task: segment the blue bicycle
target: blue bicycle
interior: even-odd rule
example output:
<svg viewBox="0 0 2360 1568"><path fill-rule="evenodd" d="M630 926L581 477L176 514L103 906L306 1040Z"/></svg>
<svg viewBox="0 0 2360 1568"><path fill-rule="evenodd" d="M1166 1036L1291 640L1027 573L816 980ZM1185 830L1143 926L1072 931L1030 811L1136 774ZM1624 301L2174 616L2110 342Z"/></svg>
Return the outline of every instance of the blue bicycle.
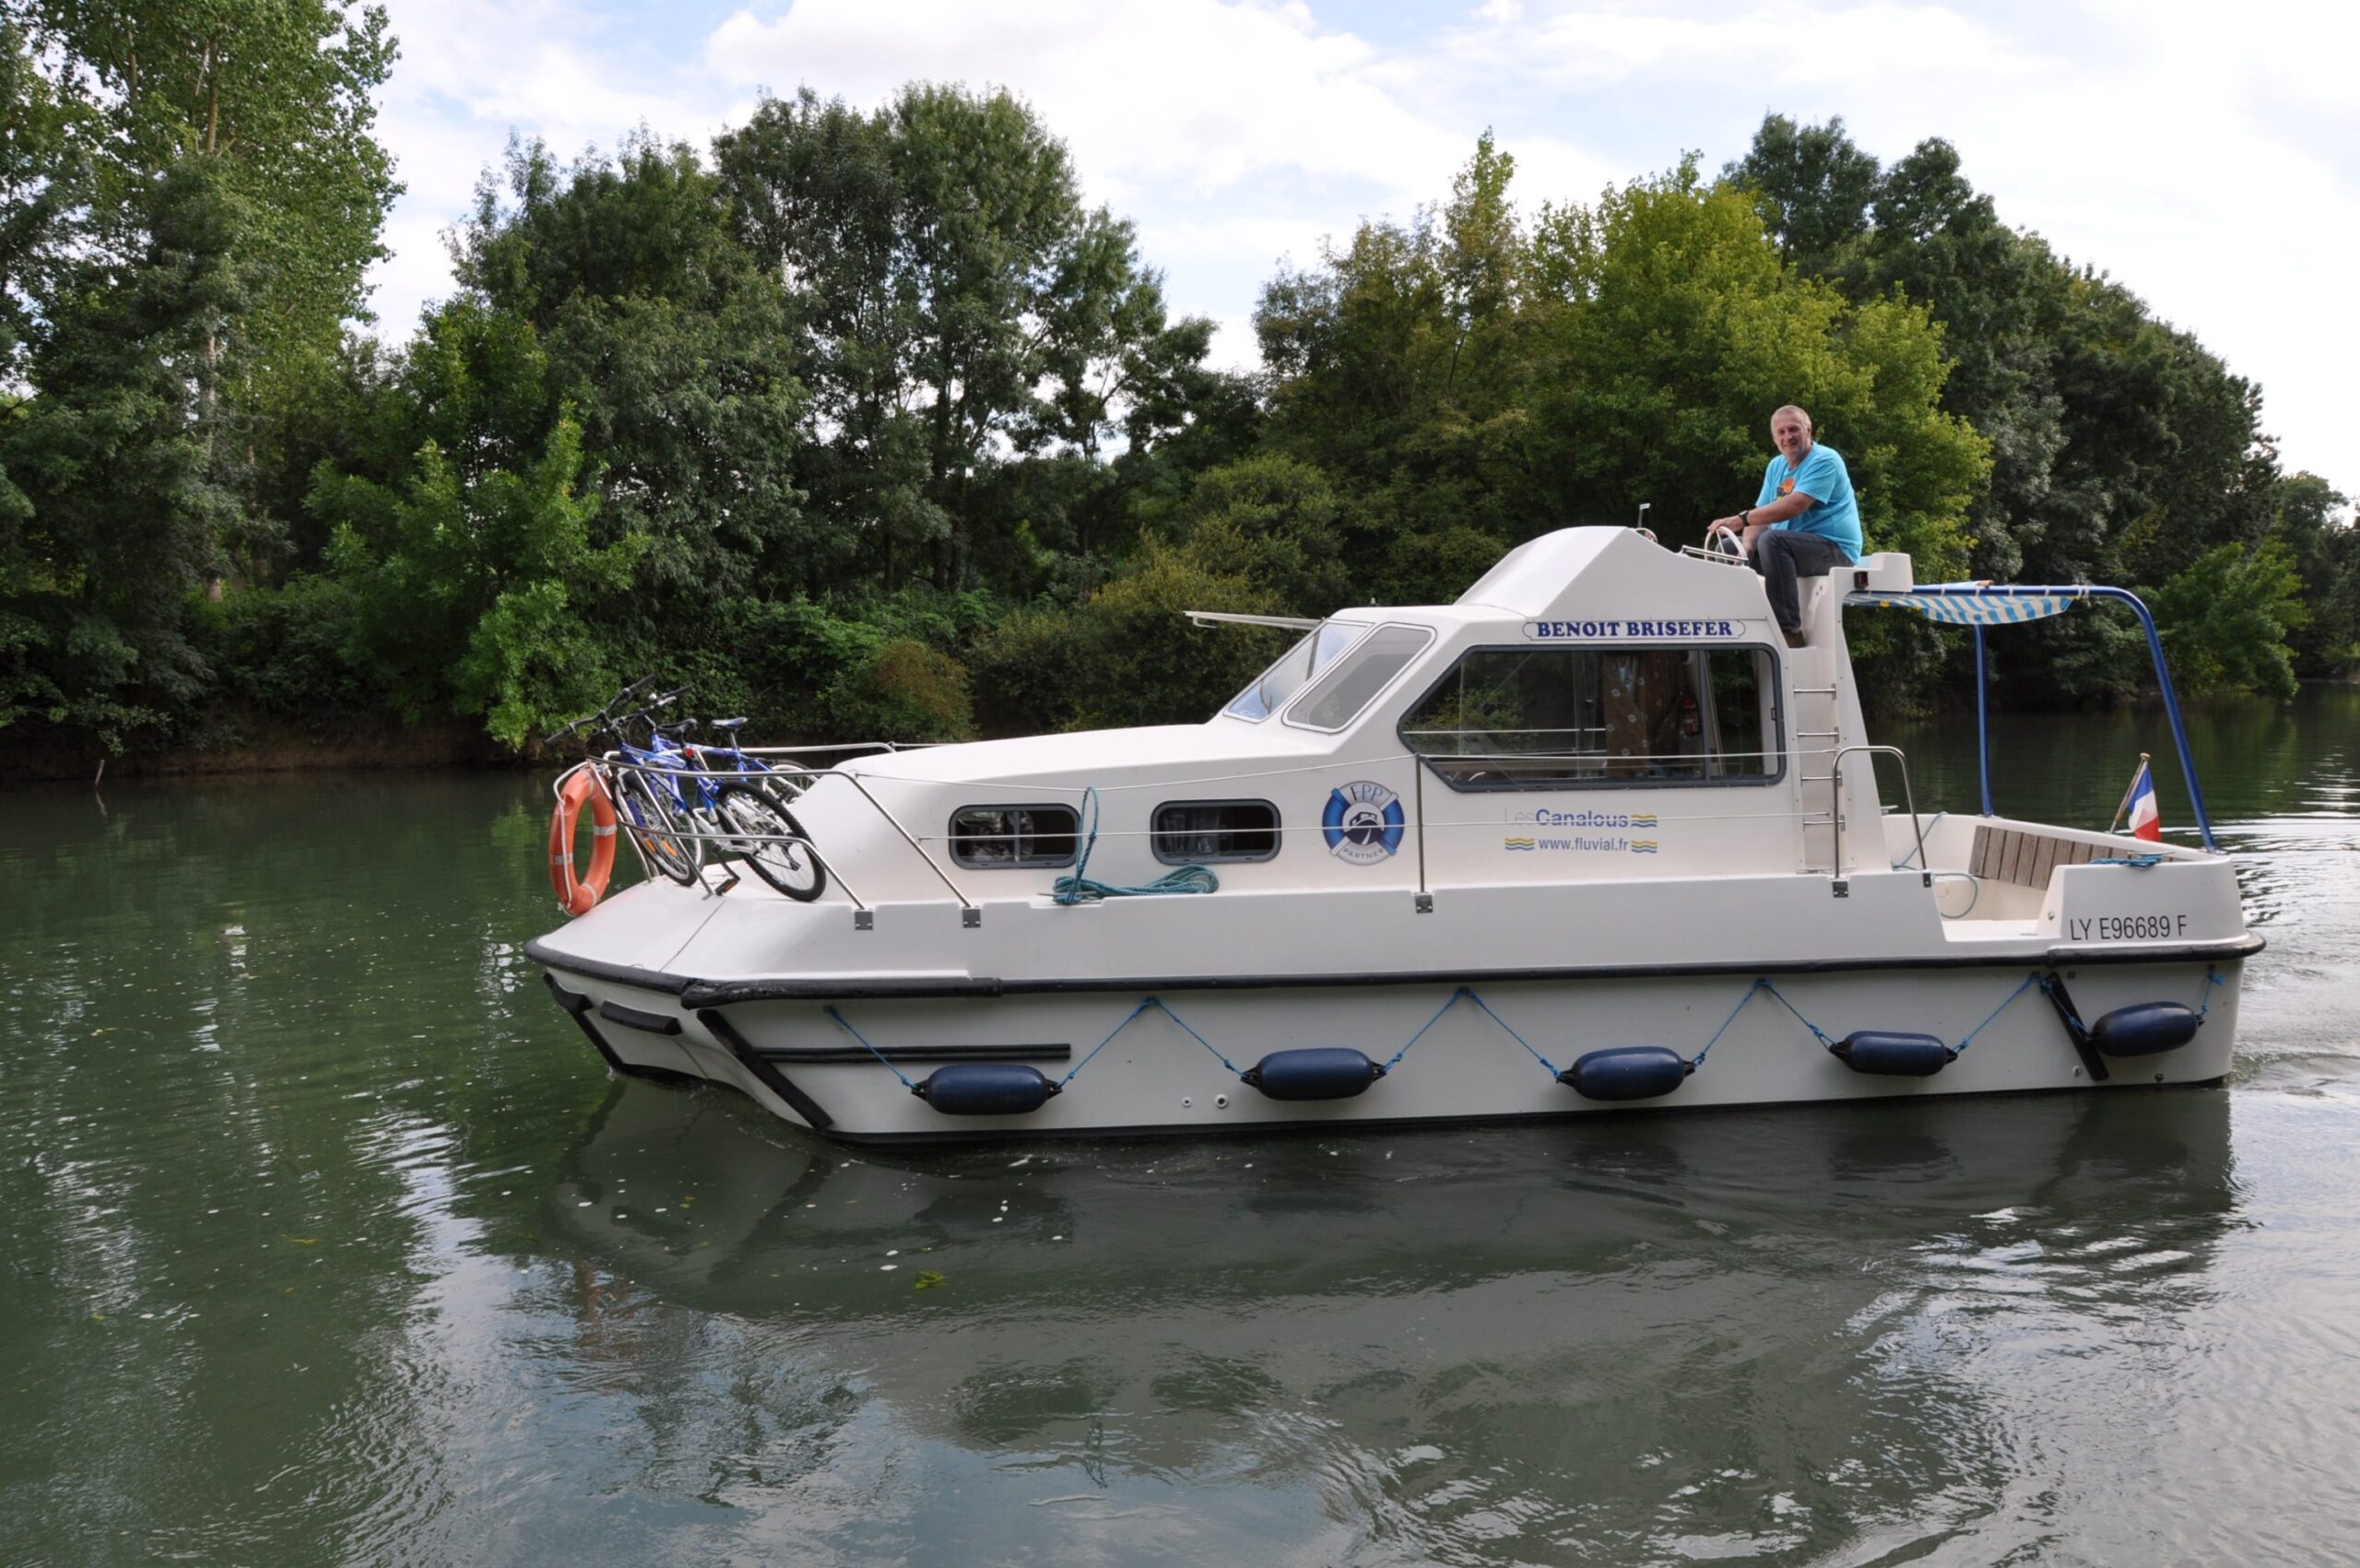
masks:
<svg viewBox="0 0 2360 1568"><path fill-rule="evenodd" d="M708 745L668 738L651 727L650 743L671 766L695 770L669 782L690 816L709 830L712 841L746 862L763 881L786 897L806 902L817 899L826 887L826 870L786 804L800 793L790 775L735 745L744 717L699 722L685 718L678 727L685 733L706 727L724 732L730 744Z"/></svg>

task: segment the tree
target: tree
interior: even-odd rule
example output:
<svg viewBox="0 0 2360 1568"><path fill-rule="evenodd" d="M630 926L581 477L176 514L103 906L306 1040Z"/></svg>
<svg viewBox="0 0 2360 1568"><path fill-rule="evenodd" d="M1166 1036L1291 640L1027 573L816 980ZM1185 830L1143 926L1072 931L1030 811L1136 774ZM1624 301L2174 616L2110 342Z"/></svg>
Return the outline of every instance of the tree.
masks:
<svg viewBox="0 0 2360 1568"><path fill-rule="evenodd" d="M262 367L332 351L343 321L363 312L363 272L384 253L378 238L385 208L398 192L388 156L373 138L374 91L385 81L396 51L382 6L327 0L32 0L27 10L35 46L57 61L60 89L98 112L107 130L98 147L101 211L130 210L117 196L186 157L217 160L219 188L239 203L243 220L233 242L254 265L258 283L246 323Z"/></svg>
<svg viewBox="0 0 2360 1568"><path fill-rule="evenodd" d="M199 694L207 670L184 633L183 598L215 562L213 541L236 513L235 501L208 479L193 403L209 324L242 303L229 249L238 224L236 203L209 168L194 159L177 165L137 193L137 224L149 238L144 253L126 262L100 249L53 260L58 287L28 325L21 367L32 391L0 409L0 472L8 477L0 506L5 580L0 580L0 726L29 717L85 729L112 750Z"/></svg>
<svg viewBox="0 0 2360 1568"><path fill-rule="evenodd" d="M2289 637L2297 673L2306 677L2342 678L2360 664L2360 529L2350 525L2349 500L2316 475L2302 472L2278 480L2271 536L2285 544L2302 584L2301 593L2309 619Z"/></svg>
<svg viewBox="0 0 2360 1568"><path fill-rule="evenodd" d="M2226 545L2247 550L2270 529L2277 480L2275 455L2260 429L2260 394L2185 333L2161 322L2121 283L2056 256L2038 237L2009 229L1965 178L1955 148L1929 139L1884 170L1850 142L1840 121L1803 129L1776 114L1765 119L1749 156L1729 170L1752 194L1789 253L1808 258L1856 302L1898 295L1925 309L1943 329L1943 408L1969 422L1991 445L1990 484L1972 500L1968 524L1976 574L2038 582L2175 582ZM2063 618L2031 630L1999 654L2062 701L2133 690L2143 662L2136 636L2109 618Z"/></svg>
<svg viewBox="0 0 2360 1568"><path fill-rule="evenodd" d="M2227 543L2203 556L2155 594L2154 607L2177 686L2194 695L2214 690L2257 691L2284 701L2295 695L2296 678L2287 636L2308 620L2291 549L2274 538L2249 548Z"/></svg>
<svg viewBox="0 0 2360 1568"><path fill-rule="evenodd" d="M1012 461L1071 452L1091 463L1116 437L1139 453L1186 422L1190 376L1210 340L1207 323L1166 321L1158 277L1139 265L1129 224L1082 205L1068 155L1027 107L1003 92L981 97L953 88L914 86L870 115L810 93L764 102L748 125L719 139L715 153L741 233L761 265L785 281L811 348L807 375L820 439L808 450L801 476L814 505L862 548L891 586L922 562L940 587L973 584L979 559L1009 540L1023 519L993 510L995 472Z"/></svg>
<svg viewBox="0 0 2360 1568"><path fill-rule="evenodd" d="M612 159L589 157L561 173L540 144L512 147L507 173L510 208L487 176L474 217L454 239L457 276L488 319L528 324L545 358L537 407L515 406L511 416L540 437L555 420L560 401L572 404L593 464L606 536L644 535L640 618L644 626L673 625L699 604L756 589L815 591L834 583L850 552L806 507L796 472L807 404L785 291L734 238L726 196L690 147L634 136Z"/></svg>
<svg viewBox="0 0 2360 1568"><path fill-rule="evenodd" d="M609 597L625 589L645 540L633 534L600 547L589 536L596 499L576 493L583 463L578 427L562 413L540 454L526 467L464 470L431 441L419 450L415 472L400 494L389 494L366 480L324 474L317 506L348 514L330 549L331 567L352 589L357 613L348 659L379 674L411 720L438 710L481 716L493 737L519 749L533 732L599 704L619 682L595 626Z"/></svg>
<svg viewBox="0 0 2360 1568"><path fill-rule="evenodd" d="M1882 173L1875 159L1852 144L1840 116L1818 126L1800 125L1782 114L1767 114L1746 157L1727 166L1724 178L1751 191L1760 202L1765 225L1776 239L1783 258L1803 275L1831 277L1838 272L1852 243L1867 231L1870 208L1878 198Z"/></svg>

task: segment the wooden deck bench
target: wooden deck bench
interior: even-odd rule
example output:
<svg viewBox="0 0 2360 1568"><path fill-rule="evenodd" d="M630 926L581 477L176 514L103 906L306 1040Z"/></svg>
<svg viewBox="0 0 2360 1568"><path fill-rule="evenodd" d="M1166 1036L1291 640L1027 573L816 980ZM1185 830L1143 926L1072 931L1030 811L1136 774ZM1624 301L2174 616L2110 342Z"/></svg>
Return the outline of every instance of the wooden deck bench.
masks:
<svg viewBox="0 0 2360 1568"><path fill-rule="evenodd" d="M2106 846L2065 840L2043 833L1978 825L1975 831L1967 868L1978 878L2001 880L2037 890L2045 890L2055 867L2085 864L2106 854Z"/></svg>

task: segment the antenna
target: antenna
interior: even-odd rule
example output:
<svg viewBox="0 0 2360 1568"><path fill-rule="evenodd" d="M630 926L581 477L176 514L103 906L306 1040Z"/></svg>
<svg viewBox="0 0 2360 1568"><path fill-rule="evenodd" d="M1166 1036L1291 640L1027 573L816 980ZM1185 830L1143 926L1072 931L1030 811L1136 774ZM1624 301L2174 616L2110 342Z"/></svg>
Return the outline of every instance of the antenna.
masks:
<svg viewBox="0 0 2360 1568"><path fill-rule="evenodd" d="M1634 525L1637 532L1651 542L1655 542L1656 536L1646 525L1646 514L1652 503L1644 501L1639 504L1637 521Z"/></svg>

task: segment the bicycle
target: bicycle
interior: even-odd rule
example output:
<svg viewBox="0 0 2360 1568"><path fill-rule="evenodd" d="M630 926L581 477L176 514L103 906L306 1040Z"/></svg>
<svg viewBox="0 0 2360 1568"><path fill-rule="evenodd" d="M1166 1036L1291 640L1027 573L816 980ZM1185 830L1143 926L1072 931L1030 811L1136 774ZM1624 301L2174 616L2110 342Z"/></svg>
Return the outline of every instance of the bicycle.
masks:
<svg viewBox="0 0 2360 1568"><path fill-rule="evenodd" d="M785 896L802 902L816 900L826 887L826 871L803 829L785 805L801 792L786 774L734 744L745 718L707 721L706 725L685 718L678 728L687 733L704 726L726 732L733 745L713 746L667 739L651 726L650 745L669 749L697 769L680 783L695 789L699 800L691 814L711 826L716 843L745 861L764 882Z"/></svg>
<svg viewBox="0 0 2360 1568"><path fill-rule="evenodd" d="M655 683L647 677L625 688L598 713L575 721L543 737L550 745L586 728L594 749L584 762L596 771L644 865L683 886L694 884L702 865L704 838L693 827L683 831L678 817L691 816L685 796L666 774L683 772L684 758L632 746L626 732L631 725L645 723L654 737L653 711L678 700L686 688L651 700L634 711L624 706ZM602 738L613 744L602 752L596 744Z"/></svg>

